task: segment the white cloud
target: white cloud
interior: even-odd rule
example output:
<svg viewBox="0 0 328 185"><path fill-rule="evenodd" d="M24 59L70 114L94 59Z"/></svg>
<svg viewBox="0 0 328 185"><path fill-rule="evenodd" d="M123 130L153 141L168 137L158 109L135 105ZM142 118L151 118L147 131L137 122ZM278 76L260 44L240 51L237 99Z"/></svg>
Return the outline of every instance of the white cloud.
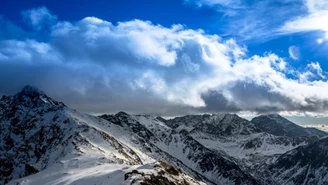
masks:
<svg viewBox="0 0 328 185"><path fill-rule="evenodd" d="M306 67L304 72L300 73L299 74L300 82L305 83L307 83L316 79L326 79L325 73L322 69L319 63L317 62L309 62Z"/></svg>
<svg viewBox="0 0 328 185"><path fill-rule="evenodd" d="M50 26L56 23L57 21L57 16L51 14L51 12L45 7L41 7L37 8L31 9L24 11L22 11L22 14L25 20L32 26L37 30L39 30L43 28L46 25Z"/></svg>
<svg viewBox="0 0 328 185"><path fill-rule="evenodd" d="M280 32L285 33L283 34L290 33L304 32L308 31L319 30L328 33L328 24L326 24L326 23L328 19L328 1L324 0L305 0L304 2L307 8L308 12L307 14L300 16L299 16L293 20L289 21L284 24L280 30Z"/></svg>
<svg viewBox="0 0 328 185"><path fill-rule="evenodd" d="M319 76L321 78L325 79L326 77L323 73L323 71L319 63L320 62L312 62L308 64L307 67L308 68L311 70L317 71L316 72L317 76Z"/></svg>
<svg viewBox="0 0 328 185"><path fill-rule="evenodd" d="M106 112L124 110L139 113L152 113L169 115L184 114L192 112L233 111L265 112L276 111L318 113L325 113L328 107L327 81L322 80L325 74L318 63L310 63L304 71L304 75L297 73L291 77L288 71L296 71L276 54L270 53L263 56L256 56L247 57L247 48L239 46L233 39L225 40L217 35L207 34L200 30L187 29L179 24L168 28L145 21L137 20L121 22L115 25L110 22L93 17L88 17L76 22L59 22L54 26L49 34L50 40L46 42L40 42L33 40L4 40L0 42L0 83L2 87L16 87L21 86L25 83L36 85L75 108L86 111ZM36 69L43 72L37 74ZM307 71L312 76L306 76ZM1 89L3 94L7 89Z"/></svg>
<svg viewBox="0 0 328 185"><path fill-rule="evenodd" d="M321 30L326 32L328 31L328 27L325 23L328 19L328 11L321 11L323 12L319 12L313 13L305 17L302 17L292 21L286 23L280 30L281 32L286 33L293 33L309 31L317 30Z"/></svg>
<svg viewBox="0 0 328 185"><path fill-rule="evenodd" d="M326 11L328 8L328 1L324 0L305 0L305 2L308 8L308 11L311 13L317 13L319 11Z"/></svg>

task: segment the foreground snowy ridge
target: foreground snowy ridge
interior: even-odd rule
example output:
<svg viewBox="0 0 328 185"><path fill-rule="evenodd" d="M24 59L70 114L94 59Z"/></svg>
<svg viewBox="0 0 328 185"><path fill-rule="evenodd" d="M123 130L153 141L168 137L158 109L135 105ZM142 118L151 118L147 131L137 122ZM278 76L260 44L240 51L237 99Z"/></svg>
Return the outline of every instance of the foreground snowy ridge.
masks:
<svg viewBox="0 0 328 185"><path fill-rule="evenodd" d="M142 184L146 185L151 184L232 184L324 184L328 184L328 155L327 133L316 130L307 130L277 115L267 115L256 118L250 122L234 114L198 115L192 115L166 120L160 117L145 115L132 115L122 112L112 115L104 115L97 117L81 113L69 108L62 103L52 99L35 87L26 86L22 91L13 96L4 96L0 101L0 184L28 184L32 185L73 184L109 184L113 185Z"/></svg>

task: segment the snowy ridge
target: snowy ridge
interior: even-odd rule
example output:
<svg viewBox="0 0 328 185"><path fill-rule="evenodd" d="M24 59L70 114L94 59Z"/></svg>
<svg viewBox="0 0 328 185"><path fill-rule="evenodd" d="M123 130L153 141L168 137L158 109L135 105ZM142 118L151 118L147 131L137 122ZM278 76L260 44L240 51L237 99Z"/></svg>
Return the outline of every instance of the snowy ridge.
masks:
<svg viewBox="0 0 328 185"><path fill-rule="evenodd" d="M122 112L112 115L104 115L97 117L81 113L67 107L63 104L52 99L35 87L26 86L22 91L13 96L4 96L0 101L0 184L50 185L55 184L110 184L117 185L140 184L208 184L240 185L261 184L328 184L327 169L327 138L319 139L320 135L316 130L312 130L305 136L291 136L284 134L273 134L264 130L260 125L265 125L269 122L262 122L263 117L254 122L250 122L234 114L218 114L190 115L167 120L160 117L145 115L132 115ZM283 119L279 115L275 115L273 120L278 124L269 126L293 125L292 121L286 125ZM317 153L319 157L312 157Z"/></svg>

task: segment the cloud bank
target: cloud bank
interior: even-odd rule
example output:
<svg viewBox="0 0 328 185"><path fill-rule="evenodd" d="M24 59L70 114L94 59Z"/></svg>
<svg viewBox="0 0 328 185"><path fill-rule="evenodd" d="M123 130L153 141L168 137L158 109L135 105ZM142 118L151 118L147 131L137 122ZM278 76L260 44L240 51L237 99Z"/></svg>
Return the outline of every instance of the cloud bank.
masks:
<svg viewBox="0 0 328 185"><path fill-rule="evenodd" d="M273 53L267 53L262 56L248 56L246 47L238 45L234 39L226 40L217 35L210 35L201 30L188 29L181 25L174 25L170 27L155 25L148 21L136 20L114 23L94 17L87 17L76 22L57 21L52 24L44 21L42 17L56 17L45 10L46 14L37 14L40 18L31 19L29 24L34 26L37 33L40 27L47 30L47 39L42 41L36 38L24 39L0 39L0 94L10 94L14 93L27 84L35 85L57 99L78 110L93 113L102 113L115 112L122 110L134 113L144 113L170 116L193 113L218 112L254 112L258 113L275 112L282 112L286 114L299 114L318 115L327 113L328 103L326 72L322 70L318 62L309 62L306 68L295 69L287 63L285 59Z"/></svg>

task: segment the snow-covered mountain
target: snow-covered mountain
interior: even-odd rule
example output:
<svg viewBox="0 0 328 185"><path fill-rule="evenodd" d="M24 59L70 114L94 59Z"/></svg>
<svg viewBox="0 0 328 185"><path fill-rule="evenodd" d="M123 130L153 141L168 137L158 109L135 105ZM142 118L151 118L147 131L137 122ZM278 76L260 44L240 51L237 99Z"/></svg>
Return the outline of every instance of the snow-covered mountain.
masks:
<svg viewBox="0 0 328 185"><path fill-rule="evenodd" d="M314 153L321 152L319 158L327 159L327 146L324 139L318 139L324 134L314 129L306 135L275 134L261 126L269 123L259 121L251 122L233 114L220 114L190 115L167 120L160 117L145 115L132 115L122 112L112 115L104 115L97 117L82 113L69 108L62 103L53 100L35 87L26 86L22 91L13 96L4 96L0 101L0 184L28 184L32 185L59 184L111 184L115 185L136 184L228 184L250 185L255 184L290 184L288 177L298 177L298 171L293 167L298 165L300 170L305 168L316 170L314 176L319 178L318 174L325 172L326 166L315 161ZM308 152L307 159L300 157L303 152ZM328 183L326 176L322 177L320 182ZM308 178L293 184L304 184ZM286 173L280 169L285 169Z"/></svg>
<svg viewBox="0 0 328 185"><path fill-rule="evenodd" d="M0 101L0 165L0 184L29 184L33 185L38 184L77 184L131 184L131 182L149 182L158 180L167 183L187 182L193 184L204 184L172 166L163 162L158 162L145 154L140 150L138 145L133 143L133 139L130 131L126 131L120 126L100 118L80 113L67 107L62 103L53 100L34 87L26 86L22 91L13 96L3 97Z"/></svg>
<svg viewBox="0 0 328 185"><path fill-rule="evenodd" d="M188 171L194 171L209 181L218 184L258 184L257 180L247 172L242 170L238 164L230 157L226 155L222 155L219 151L213 150L203 145L198 141L192 137L186 129L174 129L169 126L161 119L151 116L139 115L135 116L124 113L119 113L115 115L104 115L100 117L112 122L120 123L122 127L133 132L138 136L142 143L146 144L149 149L149 155L158 160L163 158L158 156L158 150L165 153L164 158L173 164L177 161L183 164L182 168ZM198 119L196 115L194 119Z"/></svg>

